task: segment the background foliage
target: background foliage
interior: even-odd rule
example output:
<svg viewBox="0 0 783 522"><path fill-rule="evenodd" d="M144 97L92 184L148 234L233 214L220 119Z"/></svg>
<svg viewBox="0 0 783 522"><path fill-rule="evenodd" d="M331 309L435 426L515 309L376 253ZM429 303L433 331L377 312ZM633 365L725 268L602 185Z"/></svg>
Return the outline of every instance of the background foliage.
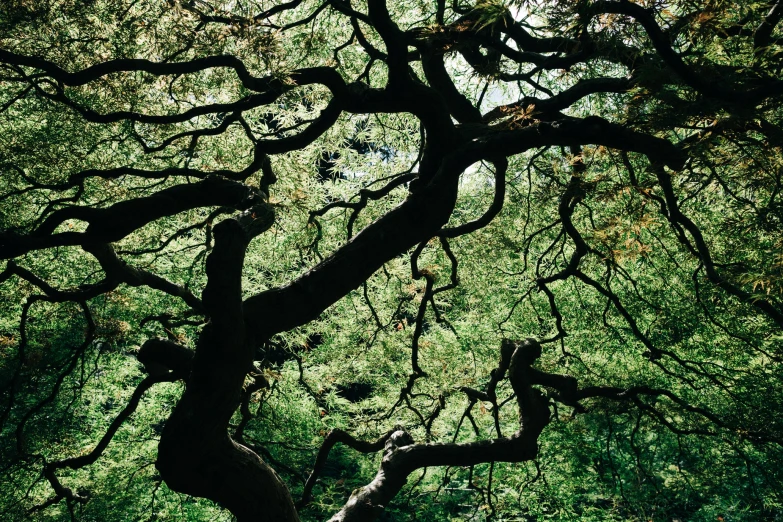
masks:
<svg viewBox="0 0 783 522"><path fill-rule="evenodd" d="M462 173L450 228L482 218L503 184L502 211L469 235L430 240L393 259L313 321L264 341L256 350L255 367L270 385L249 394L230 422L232 435L271 463L298 500L328 430L341 429L362 440L376 440L398 425L420 442L464 442L508 436L520 428L511 385L502 380L495 402L475 398L498 364L501 339L538 338L544 347L537 369L576 377L580 387L666 390L569 401L560 389L546 389L553 412L534 461L428 468L416 472L383 515L383 520L780 520L783 508L781 278L783 263L781 184L780 32L772 15L781 2L670 1L484 2L464 6L401 0L387 3L391 21L425 43L443 48L445 68L460 94L483 114L485 135L539 126L558 118L601 117L627 129L670 141L687 158L682 168L665 170L638 149L604 145L592 135L571 147L556 143L508 155L507 170L485 156ZM81 503L53 489L46 464L89 454L126 408L146 373L135 355L147 338L164 337L194 348L206 318L181 297L141 281L121 281L85 298L67 296L100 287L109 279L99 259L76 243L12 253L18 236L39 237L55 211L72 207L104 209L215 173L264 188L256 145L270 142L269 164L277 179L267 195L276 215L273 227L249 243L243 270L243 297L285 286L346 245L351 237L404 201L420 168L426 136L419 118L407 111L343 112L313 140L294 141L323 119L334 96L323 84L294 85L293 71L307 67L333 67L343 79L382 89L390 78L383 37L353 11L368 12L365 2L295 0L274 14L265 2L12 0L0 6L0 248L7 263L0 277L0 518L11 520L232 520L232 515L215 503L170 490L154 466L162 429L184 390L183 381L157 383L146 392L93 464L56 470L59 482L87 501ZM205 261L213 246L212 227L237 209L206 204L151 221L111 242L122 261L199 296L207 282ZM253 76L279 80L289 88L270 103L254 103L257 97L228 66L165 75L127 68L79 85L66 85L38 63L16 63L10 55L41 58L71 72L120 58L173 64L221 54L235 56ZM336 445L300 517L320 521L342 508L352 491L372 481L382 456ZM528 62L511 22L540 39L590 40L578 50L539 51L551 61ZM55 223L49 233L84 233L92 222L77 212ZM687 71L672 64L635 8L644 10ZM434 84L418 59L410 60L410 72ZM608 79L617 81L579 96L574 90ZM774 28L758 46L765 16ZM288 138L295 146L273 149Z"/></svg>

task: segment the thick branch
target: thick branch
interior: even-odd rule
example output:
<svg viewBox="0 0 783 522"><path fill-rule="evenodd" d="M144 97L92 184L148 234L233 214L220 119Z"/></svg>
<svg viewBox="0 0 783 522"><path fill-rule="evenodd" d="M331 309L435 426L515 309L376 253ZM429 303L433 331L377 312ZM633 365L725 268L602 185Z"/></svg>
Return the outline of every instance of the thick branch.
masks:
<svg viewBox="0 0 783 522"><path fill-rule="evenodd" d="M244 311L247 324L257 339L265 339L278 332L286 331L316 318L322 311L362 283L386 262L417 244L434 236L449 217L456 200L456 187L459 172L444 165L431 184L411 195L399 206L370 225L354 237L336 252L305 274L286 286L270 290L252 297L245 302Z"/></svg>
<svg viewBox="0 0 783 522"><path fill-rule="evenodd" d="M76 72L68 72L53 62L37 57L23 55L0 49L0 62L13 65L35 68L43 71L58 82L70 86L82 86L108 75L116 73L129 72L145 72L156 76L183 75L218 67L224 67L234 69L243 85L247 88L256 91L266 91L270 85L270 79L254 78L247 70L243 62L234 56L230 55L211 56L178 63L154 62L144 59L117 59L99 63Z"/></svg>
<svg viewBox="0 0 783 522"><path fill-rule="evenodd" d="M473 221L455 227L445 228L440 231L439 235L448 238L452 238L471 233L482 228L490 223L501 211L504 203L506 185L506 181L505 177L508 166L508 161L505 158L495 161L495 177L494 182L495 188L493 201L485 213L479 218Z"/></svg>
<svg viewBox="0 0 783 522"><path fill-rule="evenodd" d="M493 440L459 444L418 444L403 430L396 430L386 442L383 459L377 475L371 483L355 491L341 511L332 518L330 522L370 521L376 519L405 484L409 475L417 469L434 466L466 466L490 462L521 462L535 458L538 450L537 439L549 421L550 413L547 402L540 392L531 387L532 382L530 378L531 366L541 354L540 344L530 339L520 343L503 343L509 347L502 350L510 358L508 377L517 398L520 416L520 428L513 436Z"/></svg>
<svg viewBox="0 0 783 522"><path fill-rule="evenodd" d="M583 119L569 118L552 122L537 122L523 128L492 133L475 138L465 149L464 156L467 161L476 161L485 155L498 154L511 155L521 153L532 148L555 145L566 146L597 144L616 149L642 153L675 170L681 170L686 160L685 153L666 140L636 131L596 116L591 116Z"/></svg>
<svg viewBox="0 0 783 522"><path fill-rule="evenodd" d="M256 453L232 440L227 431L229 420L241 402L246 374L252 370L253 347L246 339L242 310L241 287L242 267L246 248L252 237L270 227L274 221L266 217L259 219L254 211L235 219L228 219L215 226L215 246L207 261L206 267L208 282L202 296L205 309L211 319L200 335L185 393L167 422L159 446L157 467L168 486L177 491L212 499L229 509L240 521L253 520L292 521L299 520L287 488L274 471Z"/></svg>
<svg viewBox="0 0 783 522"><path fill-rule="evenodd" d="M117 241L134 231L157 219L195 208L214 206L230 206L238 208L247 208L258 200L260 195L244 184L216 177L211 177L193 184L179 185L162 190L150 196L123 201L106 208L76 206L56 210L30 236L21 236L8 233L0 235L0 258L13 258L34 250L48 248L53 246L104 243ZM72 232L54 233L55 229L66 221L71 219L90 223L84 233Z"/></svg>
<svg viewBox="0 0 783 522"><path fill-rule="evenodd" d="M710 81L686 64L672 47L667 36L655 21L652 11L632 2L624 1L599 1L591 4L590 11L595 14L600 13L612 13L630 16L643 26L653 46L667 65L691 87L702 94L732 104L755 105L767 97L779 95L783 90L783 81L775 80L768 80L763 86L744 91L724 87L722 83Z"/></svg>

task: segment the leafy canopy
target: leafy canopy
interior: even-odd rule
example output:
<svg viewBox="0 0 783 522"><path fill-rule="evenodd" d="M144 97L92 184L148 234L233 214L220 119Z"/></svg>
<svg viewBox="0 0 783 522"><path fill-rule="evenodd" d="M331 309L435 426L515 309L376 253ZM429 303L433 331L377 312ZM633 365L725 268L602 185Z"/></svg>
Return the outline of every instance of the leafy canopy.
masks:
<svg viewBox="0 0 783 522"><path fill-rule="evenodd" d="M254 0L9 0L0 5L0 516L9 520L375 520L776 520L783 505L783 386L783 268L782 1L662 0L495 1L299 0L277 3Z"/></svg>

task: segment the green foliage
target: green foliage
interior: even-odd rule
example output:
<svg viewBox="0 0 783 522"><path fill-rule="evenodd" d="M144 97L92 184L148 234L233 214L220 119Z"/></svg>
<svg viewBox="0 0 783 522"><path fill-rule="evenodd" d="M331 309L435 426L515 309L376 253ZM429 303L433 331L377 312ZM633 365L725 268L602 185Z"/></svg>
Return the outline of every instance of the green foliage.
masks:
<svg viewBox="0 0 783 522"><path fill-rule="evenodd" d="M399 426L421 443L463 443L507 437L520 430L520 415L509 380L498 383L497 404L472 398L466 390L484 390L498 364L502 339L538 338L544 347L537 370L576 378L581 390L613 387L624 392L569 401L557 388L542 386L553 412L534 460L416 469L381 520L780 521L783 511L783 337L772 310L783 310L783 163L779 93L749 105L704 94L663 59L640 20L587 2L489 1L447 7L439 22L436 2L388 1L391 18L405 34L410 71L439 92L422 60L422 49L437 49L456 92L487 120L456 125L466 137L457 149L537 126L541 134L596 114L625 130L673 143L687 158L681 170L666 170L638 148L602 145L603 136L506 154L510 166L498 178L494 151L463 170L448 228L479 220L492 206L498 183L506 185L502 212L470 234L430 239L386 261L380 269L305 325L256 341L253 369L270 384L247 392L228 426L233 437L268 461L298 500L327 433L337 428L370 442ZM118 58L177 63L231 54L255 77L282 82L273 102L251 105L254 95L231 67L212 67L181 75L121 70L80 85L68 85L29 65L17 65L0 55L0 250L22 237L85 233L93 223L77 211L42 234L48 216L67 208L108 209L219 172L258 190L269 188L266 168L253 167L262 153L278 179L264 196L275 210L275 225L250 243L242 270L242 298L289 286L352 246L350 240L409 200L426 165L425 151L438 148L417 115L399 108L343 112L313 140L266 156L262 149L299 137L326 115L337 95L324 84L297 85L291 71L312 67L333 68L362 99L382 90L391 76L381 31L371 28L369 14L351 26L344 10L366 12L374 2L304 2L259 19L260 2L47 1L15 0L0 6L0 51L48 60L71 73ZM170 490L155 467L160 436L187 383L158 381L144 395L93 464L55 469L58 482L85 503L60 493L46 472L49 464L91 454L130 401L146 373L135 357L145 340L162 336L194 350L208 317L174 292L138 279L114 280L93 245L65 243L4 257L0 280L0 520L233 520L219 504ZM770 2L679 1L608 2L643 7L666 32L666 44L702 82L746 92L780 77L781 30L758 48L749 29L760 26ZM110 242L122 266L156 275L197 299L207 283L206 259L214 249L213 227L244 209L206 204L154 219ZM353 491L372 482L383 455L336 445L300 517L322 521L341 509ZM522 39L505 25L509 20L541 41L570 40L542 55L549 61L584 52L587 58L562 67L524 62ZM558 94L598 78L628 79L628 86L592 92L554 111L543 108ZM177 119L185 111L217 105L231 107ZM108 287L84 299L57 296L101 287ZM676 220L671 197L692 226ZM98 176L97 170L137 169ZM121 110L116 122L99 120Z"/></svg>

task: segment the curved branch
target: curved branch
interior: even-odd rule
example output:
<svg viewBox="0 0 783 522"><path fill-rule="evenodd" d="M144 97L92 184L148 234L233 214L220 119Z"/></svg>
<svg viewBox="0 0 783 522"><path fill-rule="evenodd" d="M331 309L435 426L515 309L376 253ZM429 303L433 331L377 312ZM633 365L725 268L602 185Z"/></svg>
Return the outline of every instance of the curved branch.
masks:
<svg viewBox="0 0 783 522"><path fill-rule="evenodd" d="M9 233L0 234L0 258L13 258L33 250L38 250L54 246L103 243L118 241L132 232L159 218L174 215L187 210L207 206L232 206L238 208L248 208L261 197L250 187L234 181L212 177L187 185L179 185L162 190L150 196L120 202L106 208L82 207L69 207L55 211L28 237ZM86 221L89 225L84 233L72 232L53 233L58 226L70 219Z"/></svg>
<svg viewBox="0 0 783 522"><path fill-rule="evenodd" d="M97 445L89 452L79 456L51 462L45 465L43 473L52 487L56 496L46 503L50 505L56 503L63 499L84 503L90 498L83 494L77 493L62 485L55 473L59 469L65 468L76 469L83 468L96 462L106 449L121 426L135 411L144 393L155 384L161 382L170 382L174 380L173 376L163 375L154 376L148 376L138 384L125 408L114 419Z"/></svg>
<svg viewBox="0 0 783 522"><path fill-rule="evenodd" d="M521 153L532 148L555 145L566 146L593 144L644 154L675 170L680 170L684 165L687 157L684 152L667 140L632 130L626 127L596 116L590 116L584 119L566 118L551 122L535 122L520 129L504 130L477 137L466 147L462 154L466 162L472 163L482 158L502 154L507 156Z"/></svg>
<svg viewBox="0 0 783 522"><path fill-rule="evenodd" d="M520 429L512 436L492 440L466 443L437 443L423 444L415 443L411 436L399 428L387 439L380 468L375 478L370 484L354 491L346 504L329 522L371 521L377 518L405 484L409 475L418 469L435 466L466 466L490 462L519 462L534 459L538 451L537 439L550 420L550 412L547 401L540 392L531 387L531 367L541 354L541 347L536 341L529 339L520 343L503 342L502 352L509 358L508 378L517 397Z"/></svg>
<svg viewBox="0 0 783 522"><path fill-rule="evenodd" d="M581 80L571 87L547 99L541 99L533 97L524 97L520 101L510 104L498 106L482 116L481 120L485 123L489 123L517 110L525 109L532 105L534 108L530 114L535 115L557 116L560 111L568 108L579 100L592 94L603 93L621 93L626 92L633 86L633 81L625 78L607 78L593 78Z"/></svg>
<svg viewBox="0 0 783 522"><path fill-rule="evenodd" d="M251 75L241 60L231 55L222 55L199 58L184 62L155 62L144 59L117 59L99 63L75 72L69 72L52 62L48 60L32 56L27 56L0 49L0 62L8 64L42 70L46 74L64 85L75 87L84 85L111 74L126 72L144 72L157 76L182 75L220 67L233 69L245 88L259 92L268 90L275 82L270 78L258 78Z"/></svg>
<svg viewBox="0 0 783 522"><path fill-rule="evenodd" d="M372 442L360 441L341 429L333 429L328 432L319 450L313 470L309 476L303 490L301 500L297 503L297 507L301 508L312 500L312 490L320 474L327 462L330 451L336 444L340 443L362 453L369 453L378 451L382 449L387 441L393 434L397 430L391 430L377 440Z"/></svg>
<svg viewBox="0 0 783 522"><path fill-rule="evenodd" d="M744 291L732 284L718 273L706 241L699 227L679 209L679 203L672 184L671 176L659 165L654 164L653 169L664 194L667 212L666 217L674 227L681 227L689 233L693 240L697 254L703 265L708 278L711 282L737 298L742 302L753 306L761 311L779 326L783 328L783 312L777 309L771 302L764 298Z"/></svg>
<svg viewBox="0 0 783 522"><path fill-rule="evenodd" d="M485 213L479 218L473 221L456 227L444 228L437 235L448 238L452 238L471 233L484 227L489 224L502 209L504 203L506 182L505 177L508 166L508 161L504 158L499 160L494 160L495 170L495 188L493 201Z"/></svg>
<svg viewBox="0 0 783 522"><path fill-rule="evenodd" d="M144 286L158 290L181 299L196 312L203 312L203 303L185 287L171 282L160 276L148 271L134 267L126 263L119 258L111 245L103 243L85 246L85 250L94 255L107 275L107 280L121 282L135 287Z"/></svg>
<svg viewBox="0 0 783 522"><path fill-rule="evenodd" d="M111 441L118 430L127 418L134 413L144 393L155 384L162 382L172 382L175 378L170 375L159 375L157 376L147 376L138 384L126 406L115 418L97 445L88 453L79 456L51 462L47 466L47 470L55 470L64 468L77 469L90 465L97 461L108 446Z"/></svg>
<svg viewBox="0 0 783 522"><path fill-rule="evenodd" d="M654 48L667 65L690 86L700 93L713 98L720 99L725 103L752 106L771 96L779 96L783 91L783 80L769 80L763 85L743 92L732 88L727 88L718 82L710 82L685 63L672 47L667 36L657 24L651 10L634 3L626 1L607 1L603 0L591 3L589 8L590 14L609 13L627 15L639 22L645 30Z"/></svg>

